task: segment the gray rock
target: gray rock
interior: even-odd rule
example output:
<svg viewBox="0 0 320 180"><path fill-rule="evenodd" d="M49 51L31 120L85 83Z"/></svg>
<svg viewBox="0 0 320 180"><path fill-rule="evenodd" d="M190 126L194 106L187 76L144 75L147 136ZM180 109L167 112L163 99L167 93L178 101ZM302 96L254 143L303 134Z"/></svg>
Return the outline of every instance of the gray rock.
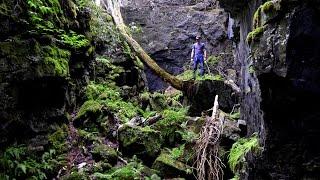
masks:
<svg viewBox="0 0 320 180"><path fill-rule="evenodd" d="M140 0L136 0L132 1L125 1L123 4L123 15L127 25L134 22L136 25L141 26L142 33L134 33L134 37L159 65L171 73L176 75L184 71L183 66L189 63L190 59L191 49L194 39L197 34L201 34L205 43L206 43L208 52L211 55L218 55L226 51L226 49L231 49L226 37L227 15L223 10L216 8L215 1L208 0L202 1L186 0L177 0L173 1L165 0L154 0L150 1ZM167 85L157 77L149 70L147 70L149 86L151 90L164 89ZM233 57L230 50L229 56L223 58L229 60Z"/></svg>

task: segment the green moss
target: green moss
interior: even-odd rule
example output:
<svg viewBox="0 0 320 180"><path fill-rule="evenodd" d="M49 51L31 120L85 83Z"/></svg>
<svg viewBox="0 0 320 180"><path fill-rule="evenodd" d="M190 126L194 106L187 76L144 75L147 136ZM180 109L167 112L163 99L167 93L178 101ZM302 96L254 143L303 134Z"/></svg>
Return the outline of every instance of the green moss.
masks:
<svg viewBox="0 0 320 180"><path fill-rule="evenodd" d="M100 84L90 83L86 88L86 96L88 100L82 107L78 113L78 117L83 115L83 114L90 104L94 104L94 109L92 110L99 110L103 107L105 107L109 110L117 114L120 119L124 122L126 122L137 115L140 111L142 111L139 107L130 102L125 101L122 99L120 89L114 85L110 84ZM81 110L83 109L84 111Z"/></svg>
<svg viewBox="0 0 320 180"><path fill-rule="evenodd" d="M144 69L144 65L138 56L135 56L135 58L134 62L136 66L143 70Z"/></svg>
<svg viewBox="0 0 320 180"><path fill-rule="evenodd" d="M253 74L255 71L254 65L253 67L252 64L249 68L249 73Z"/></svg>
<svg viewBox="0 0 320 180"><path fill-rule="evenodd" d="M238 119L240 118L240 112L237 112L230 114L230 118L233 119L237 120Z"/></svg>
<svg viewBox="0 0 320 180"><path fill-rule="evenodd" d="M66 176L62 177L62 180L87 180L89 179L87 174L86 174L83 172L71 172L71 174Z"/></svg>
<svg viewBox="0 0 320 180"><path fill-rule="evenodd" d="M240 170L243 162L245 161L245 157L248 152L251 151L257 152L258 151L261 149L259 145L259 141L257 135L253 135L252 137L248 138L241 138L236 142L233 144L228 157L228 162L231 169L234 173L237 173L237 170Z"/></svg>
<svg viewBox="0 0 320 180"><path fill-rule="evenodd" d="M125 72L124 68L121 66L120 66L113 64L111 59L107 57L103 56L99 56L96 58L97 64L98 72L100 67L101 70L99 71L104 72L108 72L105 77L106 80L110 80L113 81L118 77L119 77L121 73Z"/></svg>
<svg viewBox="0 0 320 180"><path fill-rule="evenodd" d="M67 125L63 125L63 126L58 128L54 133L48 136L48 139L53 148L57 150L57 152L62 153L66 151L67 149L67 143L68 129Z"/></svg>
<svg viewBox="0 0 320 180"><path fill-rule="evenodd" d="M95 115L101 112L101 110L103 106L99 101L95 100L89 100L85 102L81 107L77 115L76 119L85 118L89 117L91 115Z"/></svg>
<svg viewBox="0 0 320 180"><path fill-rule="evenodd" d="M161 132L161 134L164 138L169 144L173 144L177 142L176 141L177 139L181 139L181 135L177 132L183 130L183 127L180 125L186 121L186 118L187 108L181 108L179 109L167 109L162 112L162 115L163 119L154 124L153 127L157 130Z"/></svg>
<svg viewBox="0 0 320 180"><path fill-rule="evenodd" d="M214 66L218 64L218 63L221 59L221 57L217 56L209 56L207 60L208 64Z"/></svg>
<svg viewBox="0 0 320 180"><path fill-rule="evenodd" d="M267 14L270 13L271 13L276 10L275 6L273 1L268 1L264 3L261 7L263 12Z"/></svg>
<svg viewBox="0 0 320 180"><path fill-rule="evenodd" d="M91 143L94 142L99 142L100 144L100 138L97 136L99 135L98 132L90 132L80 129L78 129L78 133L79 137L80 137L85 141L87 141Z"/></svg>
<svg viewBox="0 0 320 180"><path fill-rule="evenodd" d="M247 35L247 39L246 40L249 44L254 41L257 41L259 37L263 34L264 30L264 27L259 27L255 29Z"/></svg>
<svg viewBox="0 0 320 180"><path fill-rule="evenodd" d="M176 160L180 158L183 154L185 149L185 144L184 144L180 146L172 149L173 150L167 149L169 151L169 155L172 159Z"/></svg>
<svg viewBox="0 0 320 180"><path fill-rule="evenodd" d="M198 73L196 76L196 80L204 81L207 80L219 81L223 80L223 77L222 76L218 74L216 75L208 74L204 74L204 76L200 76ZM186 71L185 71L181 74L177 75L177 78L184 81L192 80L193 76L193 70L188 70Z"/></svg>
<svg viewBox="0 0 320 180"><path fill-rule="evenodd" d="M27 0L28 16L29 14L30 21L38 32L43 32L50 33L57 32L59 31L57 27L59 27L63 20L64 22L65 20L64 15L60 5L59 0L50 0L46 1L34 0Z"/></svg>
<svg viewBox="0 0 320 180"><path fill-rule="evenodd" d="M103 173L95 173L94 175L95 179L102 180L102 179L113 180L125 180L140 179L144 179L144 177L147 177L152 175L149 173L154 173L154 171L149 169L142 165L142 163L138 162L131 162L126 165L121 167L115 168L110 171L107 173L101 174Z"/></svg>
<svg viewBox="0 0 320 180"><path fill-rule="evenodd" d="M41 56L43 59L43 63L37 68L37 72L39 76L46 76L50 74L56 76L66 77L69 76L69 64L68 62L71 54L68 50L61 49L56 46L45 46L41 48L40 52Z"/></svg>
<svg viewBox="0 0 320 180"><path fill-rule="evenodd" d="M1 2L0 5L0 16L2 15L7 16L11 16L12 14L11 15L12 11L12 10L11 6L12 8L12 2L10 1L6 1L8 2L3 3L5 2Z"/></svg>
<svg viewBox="0 0 320 180"><path fill-rule="evenodd" d="M191 142L189 143L196 142L194 141L198 138L198 134L195 133L195 132L185 129L184 129L180 131L175 131L177 132L182 136L182 140L186 142Z"/></svg>
<svg viewBox="0 0 320 180"><path fill-rule="evenodd" d="M261 7L259 7L254 14L253 19L253 29L255 29L261 26Z"/></svg>
<svg viewBox="0 0 320 180"><path fill-rule="evenodd" d="M88 47L90 44L89 40L83 35L75 33L76 32L71 31L71 32L67 34L63 34L59 37L61 38L63 43L70 47L70 48L77 49L85 47Z"/></svg>
<svg viewBox="0 0 320 180"><path fill-rule="evenodd" d="M117 161L117 157L118 157L117 151L113 148L108 146L109 145L101 144L96 144L91 152L93 156L96 160L102 160L103 162L107 162L112 164Z"/></svg>
<svg viewBox="0 0 320 180"><path fill-rule="evenodd" d="M154 156L159 152L163 141L162 137L159 132L154 130L149 127L142 128L140 127L133 127L126 125L120 129L119 132L119 140L124 148L131 149L132 149L132 151L141 149L141 146L144 150L146 154L147 155L152 157ZM138 152L136 153L140 153L142 152Z"/></svg>
<svg viewBox="0 0 320 180"><path fill-rule="evenodd" d="M240 180L240 176L237 174L231 179L229 180Z"/></svg>
<svg viewBox="0 0 320 180"><path fill-rule="evenodd" d="M158 92L154 92L156 93L151 94L150 102L152 110L159 111L161 111L168 108L168 104L166 100L167 100L167 99L164 94Z"/></svg>
<svg viewBox="0 0 320 180"><path fill-rule="evenodd" d="M121 93L119 88L114 85L110 84L99 84L92 82L90 82L86 88L86 98L89 100L97 100L102 99L100 100L107 99L113 99L111 100L121 99Z"/></svg>
<svg viewBox="0 0 320 180"><path fill-rule="evenodd" d="M164 176L168 174L168 175L179 174L181 175L186 174L191 174L192 172L192 168L187 165L183 163L180 161L173 159L170 154L164 151L163 151L154 162L152 166L153 169L157 170Z"/></svg>

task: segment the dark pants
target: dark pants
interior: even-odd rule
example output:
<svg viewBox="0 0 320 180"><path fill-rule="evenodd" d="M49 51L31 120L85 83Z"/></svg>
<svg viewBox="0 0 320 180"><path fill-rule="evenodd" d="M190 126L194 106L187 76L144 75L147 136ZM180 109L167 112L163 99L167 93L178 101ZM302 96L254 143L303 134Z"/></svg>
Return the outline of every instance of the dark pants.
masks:
<svg viewBox="0 0 320 180"><path fill-rule="evenodd" d="M194 76L197 70L198 64L200 67L200 75L203 76L204 74L204 59L203 55L198 55L194 57L194 62L193 64Z"/></svg>

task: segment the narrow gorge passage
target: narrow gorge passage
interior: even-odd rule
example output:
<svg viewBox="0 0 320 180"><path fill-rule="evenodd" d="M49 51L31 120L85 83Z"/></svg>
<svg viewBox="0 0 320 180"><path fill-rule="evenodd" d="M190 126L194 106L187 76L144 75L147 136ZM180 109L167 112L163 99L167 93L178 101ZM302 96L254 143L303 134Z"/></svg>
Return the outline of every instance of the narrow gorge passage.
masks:
<svg viewBox="0 0 320 180"><path fill-rule="evenodd" d="M320 176L320 150L317 144L320 134L319 126L320 74L319 66L320 30L320 0L170 0L17 0L7 1L1 0L0 6L0 179L40 179L121 180L142 179L146 180L183 179L269 180L273 179L296 180L317 180ZM195 73L193 69L195 63L200 65Z"/></svg>

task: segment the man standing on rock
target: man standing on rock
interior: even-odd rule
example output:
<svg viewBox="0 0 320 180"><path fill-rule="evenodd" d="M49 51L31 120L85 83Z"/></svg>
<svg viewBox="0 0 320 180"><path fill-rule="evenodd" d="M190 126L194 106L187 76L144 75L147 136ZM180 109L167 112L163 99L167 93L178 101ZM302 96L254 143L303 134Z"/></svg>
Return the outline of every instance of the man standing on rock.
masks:
<svg viewBox="0 0 320 180"><path fill-rule="evenodd" d="M198 65L200 66L200 75L203 76L204 74L204 61L206 60L207 56L206 47L205 49L205 44L201 42L201 38L200 36L196 36L196 42L197 43L193 44L192 49L191 58L191 62L193 62L193 79L196 79L196 73Z"/></svg>

